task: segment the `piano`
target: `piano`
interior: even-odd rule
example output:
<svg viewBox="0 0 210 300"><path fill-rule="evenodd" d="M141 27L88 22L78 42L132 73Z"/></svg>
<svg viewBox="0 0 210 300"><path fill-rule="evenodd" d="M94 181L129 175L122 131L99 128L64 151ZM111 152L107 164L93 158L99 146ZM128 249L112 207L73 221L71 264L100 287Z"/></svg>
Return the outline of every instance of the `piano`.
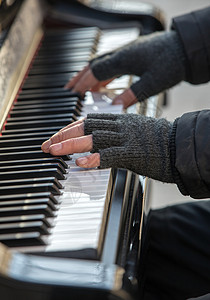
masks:
<svg viewBox="0 0 210 300"><path fill-rule="evenodd" d="M61 128L91 112L104 112L123 113L121 106L110 106L110 99L127 87L134 77L124 76L115 80L99 93L86 93L85 97L64 89L64 85L73 75L84 67L92 56L112 49L137 38L139 34L145 34L165 28L159 11L148 5L138 4L139 12L125 11L121 1L47 1L2 1L0 8L5 16L1 32L0 67L0 291L1 299L7 300L14 299L48 300L59 299L137 299L137 271L144 215L147 209L145 202L148 180L129 171L121 169L91 169L87 170L77 167L74 162L78 154L55 157L43 153L40 148L40 144ZM163 96L158 95L131 109L150 116L156 116Z"/></svg>

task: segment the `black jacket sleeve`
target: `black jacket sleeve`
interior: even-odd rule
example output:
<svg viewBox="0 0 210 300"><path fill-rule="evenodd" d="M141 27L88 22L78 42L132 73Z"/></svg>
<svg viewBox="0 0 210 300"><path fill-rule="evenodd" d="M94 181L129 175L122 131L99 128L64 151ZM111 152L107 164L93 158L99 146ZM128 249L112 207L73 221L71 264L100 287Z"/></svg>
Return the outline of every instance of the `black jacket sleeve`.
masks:
<svg viewBox="0 0 210 300"><path fill-rule="evenodd" d="M186 81L195 84L207 83L210 79L210 7L207 8L174 18L172 24L172 28L176 30L180 37L182 41L187 59L187 66Z"/></svg>
<svg viewBox="0 0 210 300"><path fill-rule="evenodd" d="M194 198L210 198L210 110L204 110L184 114L174 122L173 134L172 137L172 149L175 149L175 153L171 153L174 158L173 165L173 171L174 179L182 194L189 195ZM176 146L173 148L173 144Z"/></svg>

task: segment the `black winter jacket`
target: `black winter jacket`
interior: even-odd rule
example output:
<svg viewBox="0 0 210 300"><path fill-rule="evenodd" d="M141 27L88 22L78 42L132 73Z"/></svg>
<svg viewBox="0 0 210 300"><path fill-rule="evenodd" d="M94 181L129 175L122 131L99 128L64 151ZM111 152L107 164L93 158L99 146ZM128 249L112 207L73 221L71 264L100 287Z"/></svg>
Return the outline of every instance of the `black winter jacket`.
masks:
<svg viewBox="0 0 210 300"><path fill-rule="evenodd" d="M173 131L171 137L171 153L174 179L183 195L189 195L194 198L206 198L210 197L210 110L205 110L185 114L174 122ZM187 59L187 73L186 81L187 81L193 84L199 84L207 82L210 80L210 7L190 13L173 19L172 27L177 31L183 43Z"/></svg>

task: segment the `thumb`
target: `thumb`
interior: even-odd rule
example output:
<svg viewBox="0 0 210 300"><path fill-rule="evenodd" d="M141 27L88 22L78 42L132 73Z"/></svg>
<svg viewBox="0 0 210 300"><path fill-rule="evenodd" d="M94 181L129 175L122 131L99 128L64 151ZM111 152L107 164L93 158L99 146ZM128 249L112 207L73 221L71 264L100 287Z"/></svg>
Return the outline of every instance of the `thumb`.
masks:
<svg viewBox="0 0 210 300"><path fill-rule="evenodd" d="M126 89L123 93L119 95L114 98L112 103L113 105L117 105L122 104L124 109L125 109L134 104L137 102L137 99L133 91L129 88L130 89Z"/></svg>

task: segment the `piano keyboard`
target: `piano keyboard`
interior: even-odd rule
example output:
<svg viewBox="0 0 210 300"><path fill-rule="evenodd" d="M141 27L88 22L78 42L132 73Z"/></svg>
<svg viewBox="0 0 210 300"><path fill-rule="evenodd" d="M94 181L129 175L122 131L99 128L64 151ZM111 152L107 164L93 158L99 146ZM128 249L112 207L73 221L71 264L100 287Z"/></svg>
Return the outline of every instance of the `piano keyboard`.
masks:
<svg viewBox="0 0 210 300"><path fill-rule="evenodd" d="M138 36L138 29L105 30L101 32L96 28L82 28L69 30L46 31L38 51L8 115L0 136L0 242L24 252L54 252L92 249L94 257L99 252L105 231L105 221L110 200L107 194L112 178L110 169L102 170L96 169L84 170L76 166L74 162L77 155L58 157L54 157L41 151L40 144L61 128L93 111L104 112L121 113L122 108L118 106L111 106L105 95L96 93L96 97L88 93L84 101L79 95L63 88L66 83L74 74L82 69L94 53L100 54L111 49L107 48L107 39L112 38L115 42L114 46L117 47L132 40ZM120 90L128 85L129 77L125 76L110 84L110 88L114 90Z"/></svg>
<svg viewBox="0 0 210 300"><path fill-rule="evenodd" d="M122 107L110 105L111 98L123 91L135 78L124 76L113 81L100 93L86 93L85 99L80 99L79 95L63 88L67 81L86 64L93 54L101 54L131 41L139 35L139 28L146 34L163 28L158 11L152 8L140 14L130 15L99 10L89 7L87 1L59 1L25 0L16 2L20 4L20 8L6 34L0 42L0 219L0 294L2 299L43 299L57 299L61 300L74 299L136 299L137 269L141 246L141 237L143 214L148 211L143 202L148 203L146 194L148 180L122 169L81 169L74 164L78 154L55 157L43 153L40 148L42 142L67 124L82 117L91 112L105 112L122 113ZM152 97L148 102L140 105L140 112L147 115L154 116L160 97ZM73 21L73 26L100 26L68 30L63 30L64 26L71 27ZM61 26L54 30L43 28L43 24L57 26L58 22ZM133 107L129 112L136 112Z"/></svg>

